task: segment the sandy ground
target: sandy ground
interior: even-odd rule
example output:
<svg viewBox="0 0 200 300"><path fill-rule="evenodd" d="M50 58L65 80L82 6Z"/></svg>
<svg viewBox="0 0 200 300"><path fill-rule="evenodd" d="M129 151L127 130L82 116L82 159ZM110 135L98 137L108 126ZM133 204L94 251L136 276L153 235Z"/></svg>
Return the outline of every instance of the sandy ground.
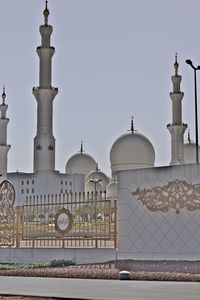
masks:
<svg viewBox="0 0 200 300"><path fill-rule="evenodd" d="M78 265L65 267L55 268L22 269L8 270L0 270L0 276L15 276L38 277L46 277L69 278L99 279L119 279L119 271L126 270L130 272L130 279L133 280L174 281L187 281L200 282L200 261L144 261L124 260L122 261L112 261L102 264L96 264ZM28 300L32 299L39 300L53 300L59 298L18 296L0 295L0 300Z"/></svg>

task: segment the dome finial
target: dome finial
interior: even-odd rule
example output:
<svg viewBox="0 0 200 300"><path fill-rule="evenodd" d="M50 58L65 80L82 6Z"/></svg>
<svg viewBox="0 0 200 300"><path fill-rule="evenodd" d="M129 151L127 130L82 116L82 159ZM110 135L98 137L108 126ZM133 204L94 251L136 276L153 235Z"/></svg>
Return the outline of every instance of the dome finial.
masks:
<svg viewBox="0 0 200 300"><path fill-rule="evenodd" d="M190 133L190 129L188 129L188 142L191 143Z"/></svg>
<svg viewBox="0 0 200 300"><path fill-rule="evenodd" d="M133 117L132 115L131 120L131 128L127 131L131 131L129 132L133 133L138 130L135 130L134 126Z"/></svg>
<svg viewBox="0 0 200 300"><path fill-rule="evenodd" d="M131 131L133 134L134 130L134 126L133 119L133 115L131 118Z"/></svg>
<svg viewBox="0 0 200 300"><path fill-rule="evenodd" d="M178 75L178 69L179 65L177 61L177 53L175 53L175 61L174 65L175 71L175 75Z"/></svg>
<svg viewBox="0 0 200 300"><path fill-rule="evenodd" d="M131 126L130 130L127 130L132 132L130 133L134 133L135 131L134 127L133 116L131 118Z"/></svg>
<svg viewBox="0 0 200 300"><path fill-rule="evenodd" d="M6 93L5 92L5 85L3 85L3 91L2 96L3 104L5 104Z"/></svg>
<svg viewBox="0 0 200 300"><path fill-rule="evenodd" d="M97 171L101 170L98 168L98 163L96 163L96 171Z"/></svg>
<svg viewBox="0 0 200 300"><path fill-rule="evenodd" d="M45 9L43 12L45 25L48 25L48 17L50 13L48 9L48 0L46 0L46 4Z"/></svg>
<svg viewBox="0 0 200 300"><path fill-rule="evenodd" d="M80 152L82 155L83 151L83 141L81 141L81 145Z"/></svg>

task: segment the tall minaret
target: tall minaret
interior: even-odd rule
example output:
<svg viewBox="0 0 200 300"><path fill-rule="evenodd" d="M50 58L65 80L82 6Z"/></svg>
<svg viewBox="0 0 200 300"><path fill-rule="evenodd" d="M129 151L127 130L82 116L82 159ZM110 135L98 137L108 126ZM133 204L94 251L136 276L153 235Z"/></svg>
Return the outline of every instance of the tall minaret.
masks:
<svg viewBox="0 0 200 300"><path fill-rule="evenodd" d="M0 175L3 175L7 173L7 155L9 150L11 146L9 145L7 145L7 127L9 120L10 119L6 118L6 114L8 106L5 102L6 95L5 92L5 87L3 87L2 100L2 104L0 104L0 145Z"/></svg>
<svg viewBox="0 0 200 300"><path fill-rule="evenodd" d="M170 93L170 97L172 101L172 124L168 124L167 127L171 134L171 165L184 164L184 158L183 145L184 141L183 136L185 131L187 127L187 124L182 123L182 99L184 95L184 93L180 91L180 85L182 78L178 73L178 69L179 65L177 61L177 54L175 57L175 62L174 66L175 70L175 75L171 77L173 85L173 92Z"/></svg>
<svg viewBox="0 0 200 300"><path fill-rule="evenodd" d="M37 101L38 106L37 113L37 134L34 140L34 172L38 171L55 170L55 139L53 135L52 125L53 113L53 101L58 92L58 89L51 86L51 77L52 61L52 57L56 49L50 45L50 38L53 30L52 26L48 24L49 11L47 6L49 1L46 1L46 7L43 13L44 15L44 25L40 25L41 42L41 46L37 47L37 53L39 57L40 62L39 83L39 87L33 88L33 94Z"/></svg>

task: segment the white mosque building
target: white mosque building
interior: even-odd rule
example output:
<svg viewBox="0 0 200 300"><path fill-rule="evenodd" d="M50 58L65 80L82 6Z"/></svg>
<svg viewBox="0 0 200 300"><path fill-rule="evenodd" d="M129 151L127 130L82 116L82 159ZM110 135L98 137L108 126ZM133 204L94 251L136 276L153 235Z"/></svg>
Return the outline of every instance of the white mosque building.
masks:
<svg viewBox="0 0 200 300"><path fill-rule="evenodd" d="M56 146L55 139L53 135L53 102L58 92L58 88L52 87L52 58L56 49L51 44L51 35L53 31L53 27L48 23L49 13L46 0L46 6L44 12L44 24L40 26L41 44L36 50L39 57L39 86L33 88L33 94L37 102L37 131L34 140L33 173L25 173L21 172L7 173L7 166L8 152L12 146L7 144L7 127L9 120L6 115L8 107L6 103L6 98L5 89L3 90L2 99L2 103L0 107L0 175L5 176L14 184L16 192L16 199L18 204L23 203L27 196L33 195L52 194L62 194L87 191L85 192L90 192L94 190L94 184L92 181L96 180L95 187L97 191L106 191L109 198L117 198L118 191L117 184L118 173L122 171L151 168L155 168L155 153L154 148L149 139L139 132L134 130L133 119L131 121L131 126L130 130L123 134L113 143L110 153L111 172L112 176L111 178L101 171L98 167L98 163L94 158L84 151L82 142L80 152L74 154L66 163L65 173L61 173L55 169ZM172 105L172 123L166 126L171 135L171 166L195 163L195 144L191 141L189 135L188 140L184 145L184 135L187 125L182 122L182 99L184 95L180 89L181 77L178 73L178 64L176 55L174 67L176 73L172 76L173 90L170 94Z"/></svg>

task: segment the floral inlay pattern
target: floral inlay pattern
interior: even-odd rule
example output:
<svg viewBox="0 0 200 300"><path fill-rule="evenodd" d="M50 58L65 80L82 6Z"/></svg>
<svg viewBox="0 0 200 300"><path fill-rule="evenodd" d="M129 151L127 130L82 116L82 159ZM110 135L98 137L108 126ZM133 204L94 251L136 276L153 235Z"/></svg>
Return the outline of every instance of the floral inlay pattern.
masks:
<svg viewBox="0 0 200 300"><path fill-rule="evenodd" d="M200 184L193 185L189 183L184 180L175 180L162 187L155 187L151 189L146 189L140 190L138 187L137 190L132 193L137 199L151 211L157 211L166 212L170 210L170 209L174 209L178 214L181 209L185 208L191 211L198 209L200 209Z"/></svg>

